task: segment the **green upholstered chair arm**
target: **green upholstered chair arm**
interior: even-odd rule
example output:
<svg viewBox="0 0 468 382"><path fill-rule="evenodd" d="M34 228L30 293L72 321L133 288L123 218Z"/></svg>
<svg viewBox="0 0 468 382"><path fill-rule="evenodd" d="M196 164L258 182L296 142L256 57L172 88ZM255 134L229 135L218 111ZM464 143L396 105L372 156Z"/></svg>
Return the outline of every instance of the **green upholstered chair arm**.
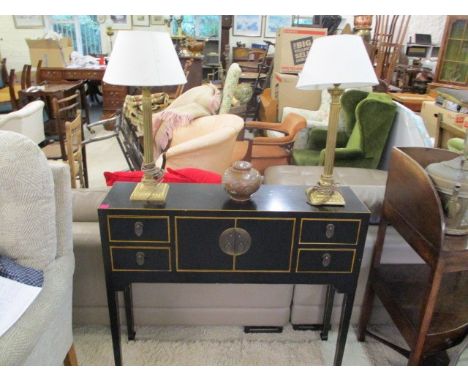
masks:
<svg viewBox="0 0 468 382"><path fill-rule="evenodd" d="M361 158L364 156L364 152L361 150L357 148L336 148L335 151L335 162L340 161L352 160L354 159ZM325 155L325 149L321 151L320 156L320 165L324 165Z"/></svg>
<svg viewBox="0 0 468 382"><path fill-rule="evenodd" d="M327 132L329 131L325 128L313 128L309 130L308 143L308 147L313 150L320 150L325 148L326 146ZM342 131L337 131L337 138L336 147L342 147L346 146L348 139L346 132Z"/></svg>

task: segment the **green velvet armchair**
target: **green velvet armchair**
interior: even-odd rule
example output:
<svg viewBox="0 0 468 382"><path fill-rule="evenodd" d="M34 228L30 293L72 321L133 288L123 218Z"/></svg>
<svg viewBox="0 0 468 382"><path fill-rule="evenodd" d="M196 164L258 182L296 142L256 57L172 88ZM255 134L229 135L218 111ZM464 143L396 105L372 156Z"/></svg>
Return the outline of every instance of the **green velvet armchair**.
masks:
<svg viewBox="0 0 468 382"><path fill-rule="evenodd" d="M370 93L358 90L348 90L341 96L341 104L344 120L344 131L339 131L337 138L337 147L335 151L335 166L346 167L377 168L386 144L396 112L396 106L389 95L381 93ZM308 143L310 149L292 150L292 162L296 165L323 165L324 161L327 129L310 129Z"/></svg>

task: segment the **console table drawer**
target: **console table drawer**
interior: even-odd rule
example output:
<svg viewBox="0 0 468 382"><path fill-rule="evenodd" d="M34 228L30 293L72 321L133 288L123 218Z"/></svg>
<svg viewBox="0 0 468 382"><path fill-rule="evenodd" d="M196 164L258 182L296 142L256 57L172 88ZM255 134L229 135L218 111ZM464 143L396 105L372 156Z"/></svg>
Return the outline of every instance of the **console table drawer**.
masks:
<svg viewBox="0 0 468 382"><path fill-rule="evenodd" d="M289 218L245 218L241 217L231 218L201 217L176 217L176 251L177 271L184 271L205 272L216 271L243 272L290 272L292 260L295 225L295 219ZM222 248L221 237L234 229L242 231L248 244L243 247L242 254L229 254L230 251ZM226 247L233 249L236 245L235 240Z"/></svg>
<svg viewBox="0 0 468 382"><path fill-rule="evenodd" d="M314 273L352 273L353 271L354 260L356 251L353 249L298 249L298 256L296 272L301 273L301 272Z"/></svg>
<svg viewBox="0 0 468 382"><path fill-rule="evenodd" d="M121 247L111 246L110 249L112 271L170 271L170 248L150 247Z"/></svg>
<svg viewBox="0 0 468 382"><path fill-rule="evenodd" d="M109 241L114 242L130 241L135 242L162 243L170 243L169 224L169 219L167 216L163 217L159 216L128 216L110 215L108 218Z"/></svg>
<svg viewBox="0 0 468 382"><path fill-rule="evenodd" d="M357 219L301 219L301 223L299 244L326 244L353 245L357 244L361 225L361 220Z"/></svg>

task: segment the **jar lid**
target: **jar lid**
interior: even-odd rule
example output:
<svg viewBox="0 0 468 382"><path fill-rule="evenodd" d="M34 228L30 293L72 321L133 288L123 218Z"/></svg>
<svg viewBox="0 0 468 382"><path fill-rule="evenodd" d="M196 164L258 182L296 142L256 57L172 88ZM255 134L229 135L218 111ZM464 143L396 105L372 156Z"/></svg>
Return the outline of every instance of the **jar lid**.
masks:
<svg viewBox="0 0 468 382"><path fill-rule="evenodd" d="M251 169L252 168L252 164L250 162L244 161L235 161L232 166L235 169L241 171L246 171Z"/></svg>
<svg viewBox="0 0 468 382"><path fill-rule="evenodd" d="M437 189L443 193L451 195L456 184L460 184L461 188L459 194L462 197L468 197L468 164L463 160L463 156L460 156L451 160L438 163L433 163L427 166L426 170L434 183Z"/></svg>

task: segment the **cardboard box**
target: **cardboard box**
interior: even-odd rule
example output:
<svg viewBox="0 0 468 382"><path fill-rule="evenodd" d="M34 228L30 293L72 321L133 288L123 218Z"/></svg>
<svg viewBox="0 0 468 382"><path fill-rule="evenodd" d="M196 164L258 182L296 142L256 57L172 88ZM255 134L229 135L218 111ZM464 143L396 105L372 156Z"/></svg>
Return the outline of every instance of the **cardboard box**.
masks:
<svg viewBox="0 0 468 382"><path fill-rule="evenodd" d="M25 39L29 49L31 65L36 66L39 60L42 60L42 67L64 67L70 64L70 55L74 49L72 41L70 38L62 38L61 40L43 39Z"/></svg>
<svg viewBox="0 0 468 382"><path fill-rule="evenodd" d="M313 41L317 38L322 37L327 35L327 28L321 28L287 27L289 28L280 28L277 33L275 49L274 66L274 71L281 73L299 73L302 69Z"/></svg>
<svg viewBox="0 0 468 382"><path fill-rule="evenodd" d="M272 94L276 94L278 105L278 120L281 121L282 117L283 108L287 106L290 107L312 110L317 110L321 104L321 90L300 90L296 88L298 76L293 74L284 74L275 72L273 78L272 87L274 83L275 88L270 89Z"/></svg>
<svg viewBox="0 0 468 382"><path fill-rule="evenodd" d="M436 137L437 133L437 114L442 113L442 117L445 122L452 124L459 127L464 127L465 124L468 124L468 114L459 113L452 111L446 109L437 104L433 101L426 101L422 103L421 113L420 114L423 120L427 130L429 134L432 138Z"/></svg>

